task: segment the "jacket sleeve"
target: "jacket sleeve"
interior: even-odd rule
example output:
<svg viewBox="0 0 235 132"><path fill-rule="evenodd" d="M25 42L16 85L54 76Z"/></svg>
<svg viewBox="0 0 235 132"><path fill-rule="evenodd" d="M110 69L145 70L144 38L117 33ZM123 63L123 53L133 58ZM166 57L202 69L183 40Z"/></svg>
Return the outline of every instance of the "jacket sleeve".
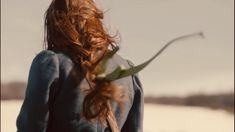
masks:
<svg viewBox="0 0 235 132"><path fill-rule="evenodd" d="M143 123L144 105L144 95L142 85L137 74L133 74L135 75L132 75L133 86L134 90L134 98L132 106L128 114L128 116L122 129L121 132L143 132ZM129 65L133 66L133 64L132 62L128 60Z"/></svg>
<svg viewBox="0 0 235 132"><path fill-rule="evenodd" d="M49 115L49 95L50 87L54 80L59 78L59 61L57 56L54 52L50 51L43 51L37 55L34 59L31 66L28 79L28 83L27 85L25 98L16 122L17 128L17 132L44 132L46 131Z"/></svg>

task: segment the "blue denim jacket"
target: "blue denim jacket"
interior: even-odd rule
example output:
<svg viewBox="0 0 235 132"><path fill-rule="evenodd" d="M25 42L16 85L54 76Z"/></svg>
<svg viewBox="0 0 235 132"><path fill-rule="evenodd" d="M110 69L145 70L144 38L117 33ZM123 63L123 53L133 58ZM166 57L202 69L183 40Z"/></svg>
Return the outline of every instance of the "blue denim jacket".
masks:
<svg viewBox="0 0 235 132"><path fill-rule="evenodd" d="M87 84L84 78L81 68L73 63L69 57L62 53L57 53L48 50L44 50L37 55L34 59L31 66L28 81L25 98L17 119L17 132L111 132L109 126L105 126L98 122L89 122L83 117L81 117L82 105L85 94L82 90L83 85ZM122 132L143 132L143 91L137 75L131 76L120 79L113 82L125 89L125 95L127 99L124 104L124 109L121 111L118 105L112 102L112 105L118 125ZM130 66L126 60L117 55L115 55L109 60L106 72L112 72L118 65Z"/></svg>

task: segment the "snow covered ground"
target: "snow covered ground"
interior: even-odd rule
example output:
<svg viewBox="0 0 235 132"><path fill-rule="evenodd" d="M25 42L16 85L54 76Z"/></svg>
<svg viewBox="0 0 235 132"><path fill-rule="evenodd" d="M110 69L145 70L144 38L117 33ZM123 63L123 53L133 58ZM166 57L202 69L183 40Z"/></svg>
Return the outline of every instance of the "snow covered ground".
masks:
<svg viewBox="0 0 235 132"><path fill-rule="evenodd" d="M234 116L224 111L220 110L213 110L197 107L172 106L161 105L157 105L145 104L144 121L144 132L234 132ZM19 111L22 101L1 101L1 132L15 132L16 130L15 123L16 117Z"/></svg>

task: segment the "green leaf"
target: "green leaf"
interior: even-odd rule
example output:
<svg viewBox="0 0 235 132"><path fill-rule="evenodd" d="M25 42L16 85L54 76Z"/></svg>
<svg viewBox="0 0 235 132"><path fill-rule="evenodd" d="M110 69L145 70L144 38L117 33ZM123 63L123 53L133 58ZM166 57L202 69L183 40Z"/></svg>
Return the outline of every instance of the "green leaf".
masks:
<svg viewBox="0 0 235 132"><path fill-rule="evenodd" d="M183 36L176 38L170 41L158 51L155 55L145 62L143 63L128 69L125 69L120 66L119 66L112 72L108 74L107 75L103 73L103 75L101 74L103 76L97 76L98 78L97 79L101 80L114 81L114 80L129 76L137 73L142 70L148 65L156 58L168 47L174 42L180 40L195 36L199 36L203 38L204 36L202 32L198 32L200 33L196 33ZM105 61L106 61L105 64L106 65L108 57Z"/></svg>
<svg viewBox="0 0 235 132"><path fill-rule="evenodd" d="M107 65L108 60L119 50L119 47L115 47L113 50L108 52L103 58L100 62L101 67L101 71L98 73L100 74L104 73Z"/></svg>

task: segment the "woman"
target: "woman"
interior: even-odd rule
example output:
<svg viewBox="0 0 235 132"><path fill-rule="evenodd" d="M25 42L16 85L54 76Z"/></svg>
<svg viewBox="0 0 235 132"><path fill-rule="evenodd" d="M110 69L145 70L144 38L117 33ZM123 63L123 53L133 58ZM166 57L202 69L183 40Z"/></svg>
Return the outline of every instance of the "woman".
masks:
<svg viewBox="0 0 235 132"><path fill-rule="evenodd" d="M45 44L47 49L38 54L34 59L31 66L25 98L21 110L17 119L17 131L20 132L109 132L113 131L132 132L142 132L143 110L143 98L141 86L137 76L130 76L113 81L101 80L97 80L97 75L103 70L100 63L105 56L117 47L114 37L110 36L103 26L102 22L103 16L103 12L96 7L95 3L91 0L53 0L46 13L45 20ZM115 53L108 61L105 72L108 73L114 70L117 66L122 65L126 67L130 67L130 63Z"/></svg>

